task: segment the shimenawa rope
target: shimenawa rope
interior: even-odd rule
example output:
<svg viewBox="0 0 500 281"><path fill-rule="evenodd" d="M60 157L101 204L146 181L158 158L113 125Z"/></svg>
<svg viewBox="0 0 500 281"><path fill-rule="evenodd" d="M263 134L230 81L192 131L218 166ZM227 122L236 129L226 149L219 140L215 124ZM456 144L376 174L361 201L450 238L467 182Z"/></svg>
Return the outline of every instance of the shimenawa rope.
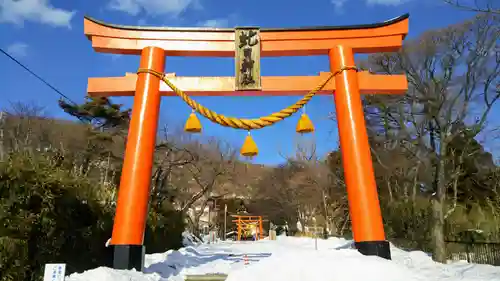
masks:
<svg viewBox="0 0 500 281"><path fill-rule="evenodd" d="M359 70L355 67L351 66L346 66L335 72L330 74L328 78L294 104L290 106L272 114L254 119L248 119L225 116L207 108L192 99L185 93L168 80L165 73L160 72L150 69L138 69L137 73L149 73L159 78L171 88L173 92L179 96L189 106L194 110L211 121L226 127L231 127L236 129L249 130L261 129L265 127L270 126L291 116L306 105L318 91L322 90L329 81L335 76L346 70Z"/></svg>

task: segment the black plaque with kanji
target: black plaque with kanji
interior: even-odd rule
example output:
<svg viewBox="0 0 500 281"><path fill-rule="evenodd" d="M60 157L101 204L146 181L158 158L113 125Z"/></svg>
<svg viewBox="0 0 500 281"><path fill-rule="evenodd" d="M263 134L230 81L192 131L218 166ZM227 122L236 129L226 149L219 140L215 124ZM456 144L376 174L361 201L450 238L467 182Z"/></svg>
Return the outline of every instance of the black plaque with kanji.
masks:
<svg viewBox="0 0 500 281"><path fill-rule="evenodd" d="M237 91L246 90L261 90L260 61L260 53L261 47L260 36L260 30L257 28L235 28L235 61L236 65L235 88Z"/></svg>

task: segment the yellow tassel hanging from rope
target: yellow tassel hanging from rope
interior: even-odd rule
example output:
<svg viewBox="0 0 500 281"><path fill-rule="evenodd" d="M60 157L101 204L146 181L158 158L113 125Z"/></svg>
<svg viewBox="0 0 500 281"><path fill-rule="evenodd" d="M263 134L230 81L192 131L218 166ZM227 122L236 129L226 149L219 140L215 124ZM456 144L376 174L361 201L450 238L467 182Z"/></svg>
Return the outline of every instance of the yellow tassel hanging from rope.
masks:
<svg viewBox="0 0 500 281"><path fill-rule="evenodd" d="M196 115L194 111L193 111L188 118L185 124L184 130L187 132L194 133L200 133L202 129L200 121Z"/></svg>
<svg viewBox="0 0 500 281"><path fill-rule="evenodd" d="M257 155L258 153L258 148L255 142L251 136L249 131L241 148L240 153L242 156L249 157L253 157Z"/></svg>
<svg viewBox="0 0 500 281"><path fill-rule="evenodd" d="M296 132L299 133L303 134L304 133L310 133L314 131L314 126L312 122L306 113L304 112L301 116L297 124L296 128Z"/></svg>

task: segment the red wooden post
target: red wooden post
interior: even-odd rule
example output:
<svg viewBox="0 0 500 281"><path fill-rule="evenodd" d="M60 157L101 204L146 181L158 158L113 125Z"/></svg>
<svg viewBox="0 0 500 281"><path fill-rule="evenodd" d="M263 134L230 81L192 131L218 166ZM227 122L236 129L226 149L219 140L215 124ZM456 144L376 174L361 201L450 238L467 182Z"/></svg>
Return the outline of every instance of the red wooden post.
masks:
<svg viewBox="0 0 500 281"><path fill-rule="evenodd" d="M334 94L343 164L353 233L356 247L362 253L368 255L375 255L390 259L390 250L389 243L385 241L385 237L377 190L371 156L371 152L365 125L364 113L358 83L356 69L347 69L335 76L337 88ZM351 48L343 46L338 46L329 51L330 65L331 72L335 72L345 68L355 66L354 55Z"/></svg>
<svg viewBox="0 0 500 281"><path fill-rule="evenodd" d="M143 240L148 211L149 195L154 150L157 132L158 117L160 106L159 79L151 74L141 73L138 77L124 160L118 196L117 206L111 242L114 247L114 268L121 269L130 269L143 270ZM163 72L165 65L165 51L155 47L147 47L141 53L140 68L147 68Z"/></svg>

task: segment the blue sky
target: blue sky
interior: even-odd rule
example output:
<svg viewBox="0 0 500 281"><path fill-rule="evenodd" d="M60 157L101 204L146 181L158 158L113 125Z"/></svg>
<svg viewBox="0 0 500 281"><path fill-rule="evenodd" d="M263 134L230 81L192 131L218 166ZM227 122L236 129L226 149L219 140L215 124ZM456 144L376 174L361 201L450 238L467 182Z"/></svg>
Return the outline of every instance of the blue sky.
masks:
<svg viewBox="0 0 500 281"><path fill-rule="evenodd" d="M139 60L138 56L119 56L95 53L83 32L83 16L87 15L111 23L133 25L168 26L210 26L227 27L253 25L264 27L290 27L324 25L343 25L379 22L410 12L410 38L417 36L425 30L442 27L470 18L473 14L457 10L445 5L439 0L317 0L311 1L285 0L253 0L249 1L207 0L0 0L0 47L9 52L76 102L82 102L86 93L87 77L123 76L125 72L136 72ZM8 107L10 102L34 102L45 107L52 117L69 118L57 105L58 95L12 62L3 55L0 59L2 70L0 78L0 108ZM261 151L255 162L266 164L275 164L284 161L283 155L288 156L293 155L295 144L305 141L295 135L297 116L269 128L253 132L253 136ZM225 98L196 98L204 105L226 115L242 117L258 117L278 110L296 101L299 97L265 97ZM337 127L335 122L328 120L328 114L334 110L333 97L323 96L314 98L306 109L316 127L315 137L307 137L307 141L316 143L317 153L321 156L338 147ZM167 57L166 72L175 72L179 76L234 76L233 59ZM312 75L329 70L327 57L264 58L262 64L262 75ZM169 128L181 128L190 111L179 98L170 97L162 99L161 124L168 124ZM205 135L214 136L240 147L247 132L222 127L202 120ZM130 106L133 98L119 98L114 101Z"/></svg>

